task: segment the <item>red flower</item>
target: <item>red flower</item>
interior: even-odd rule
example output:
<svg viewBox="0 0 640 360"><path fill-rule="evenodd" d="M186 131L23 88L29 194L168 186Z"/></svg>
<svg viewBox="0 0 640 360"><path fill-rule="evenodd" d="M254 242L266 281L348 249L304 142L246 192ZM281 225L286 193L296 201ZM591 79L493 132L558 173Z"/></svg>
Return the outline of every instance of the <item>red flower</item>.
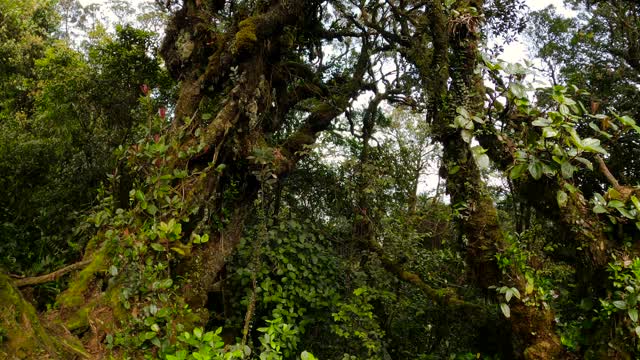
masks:
<svg viewBox="0 0 640 360"><path fill-rule="evenodd" d="M158 113L159 111L159 115L161 119L165 119L166 113L166 108L164 107L160 107Z"/></svg>
<svg viewBox="0 0 640 360"><path fill-rule="evenodd" d="M149 88L147 84L142 84L140 87L141 90L145 96L147 96L149 92Z"/></svg>

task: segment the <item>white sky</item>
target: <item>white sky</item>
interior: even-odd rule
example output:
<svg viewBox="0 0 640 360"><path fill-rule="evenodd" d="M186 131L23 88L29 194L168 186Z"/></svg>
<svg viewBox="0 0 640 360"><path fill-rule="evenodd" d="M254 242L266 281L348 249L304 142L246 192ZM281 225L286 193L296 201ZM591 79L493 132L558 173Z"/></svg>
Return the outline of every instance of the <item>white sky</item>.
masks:
<svg viewBox="0 0 640 360"><path fill-rule="evenodd" d="M525 59L531 59L532 57L527 50L526 45L519 40L506 46L502 55L499 57L508 62L520 62ZM532 11L543 9L550 5L552 5L559 9L559 13L568 17L576 15L570 10L565 8L562 0L526 0L527 4Z"/></svg>
<svg viewBox="0 0 640 360"><path fill-rule="evenodd" d="M518 62L530 57L525 44L520 41L517 41L504 48L504 53L499 57L509 62ZM539 10L553 4L556 8L561 9L559 12L568 16L572 15L571 11L564 8L562 0L527 0L527 4L531 10ZM108 0L79 0L82 5L85 6L97 3L106 3ZM148 2L152 0L128 0L128 2L134 5L137 5L144 2Z"/></svg>
<svg viewBox="0 0 640 360"><path fill-rule="evenodd" d="M91 4L100 3L105 3L108 1L106 0L79 0L80 3L83 7ZM137 5L144 2L148 2L151 0L126 0L130 3L134 5Z"/></svg>

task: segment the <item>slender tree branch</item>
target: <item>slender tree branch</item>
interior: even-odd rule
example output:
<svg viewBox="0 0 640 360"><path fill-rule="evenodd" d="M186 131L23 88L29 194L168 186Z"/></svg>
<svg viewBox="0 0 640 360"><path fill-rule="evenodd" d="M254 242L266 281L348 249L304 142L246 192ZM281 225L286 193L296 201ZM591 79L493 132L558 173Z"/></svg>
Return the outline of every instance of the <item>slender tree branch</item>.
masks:
<svg viewBox="0 0 640 360"><path fill-rule="evenodd" d="M601 156L597 155L596 154L596 159L599 165L599 168L605 177L609 182L616 190L621 191L623 188L619 183L618 181L613 175L608 168Z"/></svg>
<svg viewBox="0 0 640 360"><path fill-rule="evenodd" d="M93 260L83 260L85 261L78 262L62 268L49 274L33 277L24 278L15 280L14 284L18 287L24 287L36 285L54 281L66 274L72 271L77 270L83 268L89 264Z"/></svg>
<svg viewBox="0 0 640 360"><path fill-rule="evenodd" d="M441 305L447 305L451 306L471 309L478 308L479 305L463 300L458 297L453 289L447 288L436 289L427 284L418 274L405 270L401 264L390 259L385 253L382 247L377 244L373 239L365 244L369 250L377 254L382 264L383 268L401 280L408 283L412 284L417 287L427 296Z"/></svg>

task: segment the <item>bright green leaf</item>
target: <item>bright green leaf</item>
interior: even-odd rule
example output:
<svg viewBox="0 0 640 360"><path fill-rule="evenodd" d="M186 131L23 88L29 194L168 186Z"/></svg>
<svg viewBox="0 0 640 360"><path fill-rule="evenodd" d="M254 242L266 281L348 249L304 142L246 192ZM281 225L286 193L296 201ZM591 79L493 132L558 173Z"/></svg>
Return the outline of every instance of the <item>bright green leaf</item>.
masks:
<svg viewBox="0 0 640 360"><path fill-rule="evenodd" d="M556 137L558 135L558 131L550 127L544 127L543 130L543 137L548 138Z"/></svg>
<svg viewBox="0 0 640 360"><path fill-rule="evenodd" d="M623 310L627 308L627 304L626 301L622 300L616 300L618 301L613 301L613 305L617 308Z"/></svg>
<svg viewBox="0 0 640 360"><path fill-rule="evenodd" d="M316 360L316 359L312 354L307 352L308 351L303 351L300 356L301 360Z"/></svg>
<svg viewBox="0 0 640 360"><path fill-rule="evenodd" d="M477 164L480 169L488 169L490 164L490 160L487 154L480 154L479 156L478 154L475 158Z"/></svg>
<svg viewBox="0 0 640 360"><path fill-rule="evenodd" d="M153 249L157 251L164 251L166 250L164 246L158 243L151 243L152 250Z"/></svg>
<svg viewBox="0 0 640 360"><path fill-rule="evenodd" d="M533 126L543 127L547 127L551 125L552 123L551 119L543 118L540 117L535 120L532 123Z"/></svg>
<svg viewBox="0 0 640 360"><path fill-rule="evenodd" d="M461 136L463 140L467 143L470 143L473 136L473 132L469 130L465 129L464 128L461 132Z"/></svg>
<svg viewBox="0 0 640 360"><path fill-rule="evenodd" d="M568 160L563 162L561 166L561 170L562 176L566 179L570 179L573 177L573 173L575 169L575 168Z"/></svg>
<svg viewBox="0 0 640 360"><path fill-rule="evenodd" d="M607 213L609 211L606 208L601 205L597 205L593 207L593 212L597 214Z"/></svg>
<svg viewBox="0 0 640 360"><path fill-rule="evenodd" d="M560 190L557 191L557 197L556 195L558 205L560 208L564 208L567 204L568 200L568 196L564 191Z"/></svg>
<svg viewBox="0 0 640 360"><path fill-rule="evenodd" d="M185 256L185 252L182 248L178 247L171 247L171 251L172 250L177 253L183 256Z"/></svg>
<svg viewBox="0 0 640 360"><path fill-rule="evenodd" d="M537 160L535 160L530 163L529 164L528 168L529 172L531 175L535 180L539 180L542 176L543 172L543 167L541 162Z"/></svg>
<svg viewBox="0 0 640 360"><path fill-rule="evenodd" d="M510 318L510 308L508 304L504 303L500 303L500 308L502 312L505 316L506 318Z"/></svg>
<svg viewBox="0 0 640 360"><path fill-rule="evenodd" d="M622 207L617 207L619 208L616 208L623 216L629 219L635 219L635 216L630 213L626 208Z"/></svg>
<svg viewBox="0 0 640 360"><path fill-rule="evenodd" d="M583 164L591 171L593 171L593 166L592 162L582 157L575 157L575 160Z"/></svg>
<svg viewBox="0 0 640 360"><path fill-rule="evenodd" d="M149 214L153 216L154 215L157 213L158 209L152 202L151 204L149 204L146 210Z"/></svg>
<svg viewBox="0 0 640 360"><path fill-rule="evenodd" d="M622 201L618 200L612 200L606 205L613 208L624 208L625 204Z"/></svg>
<svg viewBox="0 0 640 360"><path fill-rule="evenodd" d="M608 154L606 150L600 146L600 140L592 138L587 138L582 140L582 146L586 151L595 152L603 154Z"/></svg>

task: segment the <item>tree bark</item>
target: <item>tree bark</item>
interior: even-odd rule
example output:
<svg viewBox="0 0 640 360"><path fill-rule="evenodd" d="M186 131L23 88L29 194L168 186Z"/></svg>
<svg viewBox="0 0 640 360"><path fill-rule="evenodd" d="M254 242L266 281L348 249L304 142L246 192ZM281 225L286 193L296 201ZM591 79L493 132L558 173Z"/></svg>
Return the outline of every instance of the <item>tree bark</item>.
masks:
<svg viewBox="0 0 640 360"><path fill-rule="evenodd" d="M68 330L83 334L83 343L99 353L106 335L114 333L136 319L151 299L162 306L184 309L187 303L192 311L181 320L187 326L206 323L208 295L215 290L218 274L239 243L263 180L257 175L264 171L277 178L285 177L304 155L305 147L314 143L319 133L326 129L363 90L369 64L369 45L363 32L354 35L362 37L362 46L354 64L342 73L326 74L326 68L310 66L304 59L306 48L322 41L316 30L322 26L318 17L319 0L275 0L234 7L231 14L200 1L184 0L181 8L171 18L161 52L172 77L181 81L174 122L166 132L129 148L127 155L134 180L132 206L123 213L108 207L100 214L98 235L91 241L82 264L87 266L73 278L68 289L58 297L56 307L45 317L60 319ZM182 226L176 241L156 237L158 227L172 221ZM166 299L157 288L161 279L175 290ZM191 243L192 236L210 235L209 241L203 244ZM299 125L291 130L283 131L287 122ZM307 39L312 45L297 43L298 39ZM176 177L176 171L186 171L186 176ZM257 154L266 154L267 160L259 159ZM273 140L275 132L280 132L279 140ZM141 349L127 349L135 353Z"/></svg>
<svg viewBox="0 0 640 360"><path fill-rule="evenodd" d="M70 272L81 269L88 265L90 262L89 260L85 260L67 266L48 274L34 277L24 278L18 279L13 282L18 287L23 287L37 285L53 281Z"/></svg>
<svg viewBox="0 0 640 360"><path fill-rule="evenodd" d="M484 107L484 86L482 77L476 73L478 55L480 19L475 17L450 18L445 15L443 4L435 0L430 13L433 54L430 66L426 69L423 62L413 61L423 74L424 82L427 86L434 134L443 146L443 167L440 172L446 179L447 191L451 197L452 205L460 209L462 232L467 242L467 259L470 269L470 278L482 288L511 281L503 278L496 261L496 252L504 248L504 239L494 203L484 184L468 143L462 138L461 129L452 128L458 107L463 107L472 115L481 115ZM511 320L515 358L548 359L557 358L563 352L560 342L554 331L553 314L548 310L519 304L512 306ZM456 3L460 13L464 15L470 5L480 12L484 5L481 0ZM523 274L511 274L516 287L523 289L525 285ZM429 69L438 69L439 79L434 80ZM449 79L451 86L447 87Z"/></svg>

